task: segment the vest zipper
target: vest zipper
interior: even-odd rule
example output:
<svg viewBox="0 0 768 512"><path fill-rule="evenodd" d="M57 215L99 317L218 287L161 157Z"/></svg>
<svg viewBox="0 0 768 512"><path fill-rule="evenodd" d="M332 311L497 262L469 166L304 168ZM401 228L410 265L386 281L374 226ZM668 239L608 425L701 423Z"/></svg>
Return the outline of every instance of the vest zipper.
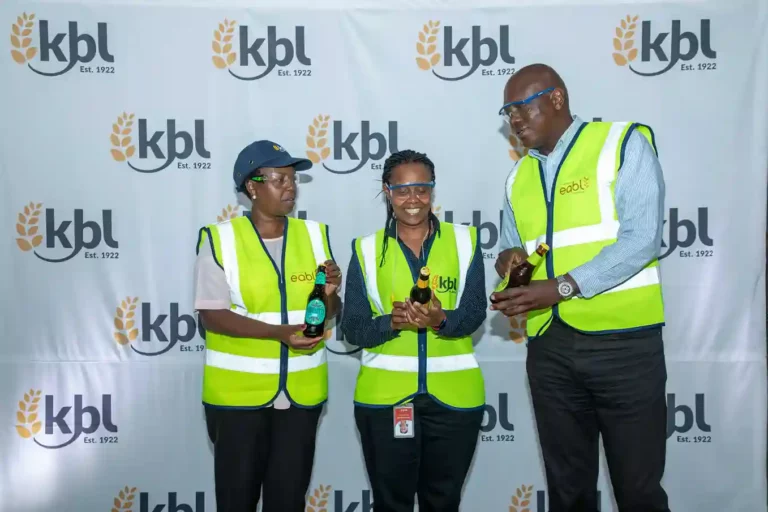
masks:
<svg viewBox="0 0 768 512"><path fill-rule="evenodd" d="M287 300L287 292L284 272L287 246L288 226L288 219L286 219L283 235L283 245L281 259L282 257L281 266L282 272L276 268L278 274L281 299L281 320L284 326L289 324ZM280 372L278 388L278 394L284 390L290 402L294 402L287 391L287 384L288 346L281 342L280 365Z"/></svg>
<svg viewBox="0 0 768 512"><path fill-rule="evenodd" d="M287 293L286 285L283 273L280 269L285 269L285 258L287 245L288 225L288 220L286 219L283 232L283 242L281 267L278 267L265 245L260 234L250 218L249 219L264 252L271 262L278 277L278 285L281 298L281 323L284 325L288 324ZM286 390L288 358L288 348L284 343L279 342L281 346L280 357L280 368L278 388L275 399L281 391L285 390L290 402L293 402Z"/></svg>
<svg viewBox="0 0 768 512"><path fill-rule="evenodd" d="M551 250L547 252L546 259L547 276L550 280L555 278L554 264L553 257L555 250L553 242L554 216L554 206L555 192L560 171L568 156L583 130L589 123L585 123L581 125L564 152L555 174L549 196L547 194L546 182L542 162L538 159L539 172L547 210L547 224L546 241ZM559 309L557 303L553 307L553 317L559 318Z"/></svg>

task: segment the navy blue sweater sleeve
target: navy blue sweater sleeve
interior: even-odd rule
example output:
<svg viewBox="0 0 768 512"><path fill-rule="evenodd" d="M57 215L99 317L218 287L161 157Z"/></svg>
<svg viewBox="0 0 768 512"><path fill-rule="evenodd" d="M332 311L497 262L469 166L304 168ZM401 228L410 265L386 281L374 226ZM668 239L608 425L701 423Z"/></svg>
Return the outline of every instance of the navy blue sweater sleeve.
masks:
<svg viewBox="0 0 768 512"><path fill-rule="evenodd" d="M368 298L364 280L353 242L351 259L347 270L346 285L344 295L344 309L341 327L346 339L350 344L364 348L374 348L398 336L400 332L391 330L391 315L384 315L374 318Z"/></svg>
<svg viewBox="0 0 768 512"><path fill-rule="evenodd" d="M484 264L483 256L478 238L473 257L467 272L467 279L458 309L452 310L445 310L446 318L446 324L440 331L440 336L451 337L461 337L471 335L483 324L487 315L487 301L485 285Z"/></svg>

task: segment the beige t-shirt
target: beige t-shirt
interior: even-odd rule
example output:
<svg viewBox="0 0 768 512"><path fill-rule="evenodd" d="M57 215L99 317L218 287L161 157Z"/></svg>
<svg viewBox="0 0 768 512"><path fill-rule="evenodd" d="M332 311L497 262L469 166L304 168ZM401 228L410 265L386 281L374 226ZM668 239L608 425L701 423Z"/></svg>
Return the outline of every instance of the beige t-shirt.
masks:
<svg viewBox="0 0 768 512"><path fill-rule="evenodd" d="M229 287L223 269L217 265L210 247L210 243L205 243L200 249L195 262L194 295L194 306L196 310L229 310L231 304ZM266 248L275 263L279 265L282 261L282 255L283 237L272 239L263 239ZM275 409L286 409L290 407L290 402L282 390L273 403Z"/></svg>

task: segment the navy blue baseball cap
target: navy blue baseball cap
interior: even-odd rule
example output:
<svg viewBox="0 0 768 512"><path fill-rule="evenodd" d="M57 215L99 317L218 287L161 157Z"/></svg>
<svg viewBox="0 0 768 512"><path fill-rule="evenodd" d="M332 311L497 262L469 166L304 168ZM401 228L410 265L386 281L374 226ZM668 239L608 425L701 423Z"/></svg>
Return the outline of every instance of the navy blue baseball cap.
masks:
<svg viewBox="0 0 768 512"><path fill-rule="evenodd" d="M303 158L294 158L280 145L268 140L260 140L252 143L247 146L239 153L235 163L233 177L238 190L242 187L246 179L254 170L265 167L276 167L274 168L293 166L296 171L304 171L310 169L313 165L310 160Z"/></svg>

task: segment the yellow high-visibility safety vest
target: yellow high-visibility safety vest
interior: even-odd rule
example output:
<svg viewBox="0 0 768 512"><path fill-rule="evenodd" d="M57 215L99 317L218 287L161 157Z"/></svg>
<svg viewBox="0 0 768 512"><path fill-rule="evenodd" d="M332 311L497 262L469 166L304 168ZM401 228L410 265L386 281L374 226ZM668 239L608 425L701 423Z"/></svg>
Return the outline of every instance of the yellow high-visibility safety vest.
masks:
<svg viewBox="0 0 768 512"><path fill-rule="evenodd" d="M313 288L317 265L331 258L327 227L320 223L288 217L283 240L283 273L280 272L280 262L273 262L249 217L243 216L201 228L198 246L211 240L214 256L224 271L230 288L231 312L274 325L303 323L308 297ZM327 365L325 345L322 341L312 350L295 350L276 340L232 337L208 331L206 335L206 348L203 381L203 403L210 405L228 407L259 407L269 405L283 389L293 405L308 407L322 405L327 398Z"/></svg>
<svg viewBox="0 0 768 512"><path fill-rule="evenodd" d="M363 350L355 393L355 402L362 405L377 406L390 406L408 401L419 393L427 393L443 404L460 409L481 408L485 402L484 382L482 372L475 357L471 335L458 338L445 338L429 328L421 332L410 329L401 331L399 336L376 347ZM369 301L374 317L391 314L393 301L402 301L408 296L414 283L408 263L398 243L389 243L383 266L379 266L382 244L386 235L383 229L373 234L355 240L354 246L363 274ZM477 230L473 227L444 223L440 223L440 233L435 238L426 263L430 270L432 291L441 301L443 310L453 310L459 307L466 282L467 273L477 242Z"/></svg>
<svg viewBox="0 0 768 512"><path fill-rule="evenodd" d="M619 223L615 203L615 184L623 161L624 149L629 136L635 129L645 136L656 152L656 148L651 128L637 123L619 122L591 122L584 124L566 151L556 175L550 196L546 197L542 163L527 154L509 175L506 185L507 195L514 213L519 234L528 253L532 253L540 242L545 242L551 247L545 262L534 273L532 280L551 279L565 274L595 257L604 247L616 242L619 229ZM580 331L588 333L608 333L641 329L664 324L664 308L658 258L654 258L639 272L624 283L588 299L575 297L560 303L554 307L528 312L527 335L534 338L546 331L554 314L567 324Z"/></svg>

